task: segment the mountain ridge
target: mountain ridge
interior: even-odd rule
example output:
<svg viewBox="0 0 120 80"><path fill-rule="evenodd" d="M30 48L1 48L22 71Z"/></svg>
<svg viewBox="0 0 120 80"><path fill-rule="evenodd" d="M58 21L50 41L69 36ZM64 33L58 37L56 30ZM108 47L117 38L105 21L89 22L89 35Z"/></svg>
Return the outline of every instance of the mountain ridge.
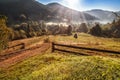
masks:
<svg viewBox="0 0 120 80"><path fill-rule="evenodd" d="M49 7L53 14L56 14L56 16L61 16L66 19L70 18L71 19L71 21L76 21L76 22L79 22L79 21L84 21L84 18L85 20L89 21L89 20L98 20L98 18L94 16L91 16L90 14L87 14L88 13L81 12L73 9L69 8L58 3L50 3L46 5ZM56 14L57 13L57 14Z"/></svg>
<svg viewBox="0 0 120 80"><path fill-rule="evenodd" d="M120 12L116 12L107 10L97 9L93 9L91 10L85 11L85 13L87 13L91 15L95 15L93 16L97 17L102 21L106 21L110 22L116 19L116 17L113 13L113 12L119 14L120 14Z"/></svg>
<svg viewBox="0 0 120 80"><path fill-rule="evenodd" d="M49 3L49 5L45 5L41 3L36 1L37 0L11 0L13 1L9 0L1 0L0 3L0 14L4 15L8 17L8 21L17 22L15 21L19 20L19 16L22 14L23 14L28 18L32 20L37 20L37 21L41 20L50 21L56 21L60 22L65 20L66 18L67 17L68 17L67 20L72 19L74 21L83 21L83 18L86 18L86 20L96 20L97 18L86 13L82 13L82 12L71 9L62 5L58 3L56 3L56 5L54 3L54 5L51 2L51 6L53 5L53 6L58 6L58 10L54 11L54 8L51 8ZM65 9L61 9L61 10L59 9L63 7ZM67 11L69 12L66 12ZM82 17L83 16L85 17Z"/></svg>

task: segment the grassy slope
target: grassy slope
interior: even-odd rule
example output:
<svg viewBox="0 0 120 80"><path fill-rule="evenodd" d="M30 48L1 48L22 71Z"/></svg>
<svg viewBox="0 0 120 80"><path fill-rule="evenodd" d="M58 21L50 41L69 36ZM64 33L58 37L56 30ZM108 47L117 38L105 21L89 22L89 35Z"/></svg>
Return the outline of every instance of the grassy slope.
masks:
<svg viewBox="0 0 120 80"><path fill-rule="evenodd" d="M80 33L78 37L78 39L74 39L73 36L54 36L52 40L56 42L71 43L79 43L77 44L82 43L87 44L84 46L91 47L95 48L108 49L113 50L120 51L120 38L110 38L96 37L88 34ZM83 46L85 45L81 45Z"/></svg>
<svg viewBox="0 0 120 80"><path fill-rule="evenodd" d="M54 53L46 52L46 54L42 55L38 55L25 60L15 65L10 67L7 69L0 69L0 80L97 80L95 79L102 80L120 80L120 60L119 58L115 58L96 56L80 56L69 54ZM62 41L66 43L84 43L88 44L84 46L93 47L104 48L109 49L116 50L120 51L120 39L104 38L100 38L94 37L90 35L83 34L79 34L79 38L77 40L72 37L74 36L51 36L50 39L57 42L62 42Z"/></svg>
<svg viewBox="0 0 120 80"><path fill-rule="evenodd" d="M82 80L80 79L87 80L97 80L95 79L104 80L120 80L120 59L107 57L93 56L79 56L67 54L53 53L55 54L49 53L45 53L47 54L35 56L13 66L7 69L1 69L0 72L0 80Z"/></svg>

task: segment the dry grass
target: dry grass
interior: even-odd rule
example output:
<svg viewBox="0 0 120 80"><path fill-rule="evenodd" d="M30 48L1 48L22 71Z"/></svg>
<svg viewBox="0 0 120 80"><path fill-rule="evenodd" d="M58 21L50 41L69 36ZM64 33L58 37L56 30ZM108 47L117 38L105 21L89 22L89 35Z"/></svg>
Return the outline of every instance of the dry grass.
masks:
<svg viewBox="0 0 120 80"><path fill-rule="evenodd" d="M55 42L67 44L74 44L88 47L93 48L106 49L111 50L120 51L120 38L109 38L97 37L89 35L90 34L79 33L78 39L73 38L73 36L52 36L50 37L53 42Z"/></svg>
<svg viewBox="0 0 120 80"><path fill-rule="evenodd" d="M104 57L96 56L78 56L70 54L54 53L45 52L47 53L43 55L38 55L23 61L13 66L6 69L0 69L0 80L98 80L119 80L120 78L120 60L117 58Z"/></svg>
<svg viewBox="0 0 120 80"><path fill-rule="evenodd" d="M6 68L1 68L0 71L0 80L120 80L120 58L112 58L108 56L102 57L104 56L95 56L96 53L97 55L97 52L86 51L80 50L79 52L95 54L92 56L79 56L71 54L64 53L64 54L61 52L51 53L49 49L47 52L43 52L42 55L37 55L25 60L10 67ZM104 49L108 49L118 51L120 51L120 39L108 38L104 38L96 37L86 34L81 33L80 35L79 33L78 39L74 39L73 36L49 36L49 37L50 41L67 44L73 44L81 46L96 48ZM47 36L42 36L40 40L44 40ZM70 49L70 50L74 50L75 51L74 49ZM35 42L38 42L39 40L38 38L38 41ZM34 41L33 42L34 44Z"/></svg>

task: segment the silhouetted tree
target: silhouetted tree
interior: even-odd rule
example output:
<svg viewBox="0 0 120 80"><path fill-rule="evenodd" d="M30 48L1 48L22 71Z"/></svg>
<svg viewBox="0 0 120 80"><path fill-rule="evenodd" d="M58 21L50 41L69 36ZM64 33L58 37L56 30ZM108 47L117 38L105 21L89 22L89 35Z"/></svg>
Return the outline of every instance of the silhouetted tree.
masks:
<svg viewBox="0 0 120 80"><path fill-rule="evenodd" d="M20 21L24 22L25 20L26 22L27 16L26 18L25 14L21 14L20 17Z"/></svg>
<svg viewBox="0 0 120 80"><path fill-rule="evenodd" d="M78 30L76 31L81 32L87 33L88 31L88 29L86 23L82 23L78 29Z"/></svg>
<svg viewBox="0 0 120 80"><path fill-rule="evenodd" d="M101 36L102 34L102 30L99 24L97 24L92 28L91 28L89 33L95 36Z"/></svg>
<svg viewBox="0 0 120 80"><path fill-rule="evenodd" d="M117 28L113 33L113 35L112 33L113 37L118 38L120 38L120 32Z"/></svg>
<svg viewBox="0 0 120 80"><path fill-rule="evenodd" d="M67 33L68 35L72 35L72 26L70 24L67 29Z"/></svg>
<svg viewBox="0 0 120 80"><path fill-rule="evenodd" d="M116 22L117 21L113 20L112 24L115 24Z"/></svg>

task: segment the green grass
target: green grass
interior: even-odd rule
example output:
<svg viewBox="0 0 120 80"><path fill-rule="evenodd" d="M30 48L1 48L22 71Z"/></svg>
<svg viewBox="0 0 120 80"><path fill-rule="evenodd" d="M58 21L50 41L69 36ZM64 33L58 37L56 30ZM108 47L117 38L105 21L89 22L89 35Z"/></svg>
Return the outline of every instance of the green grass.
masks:
<svg viewBox="0 0 120 80"><path fill-rule="evenodd" d="M53 36L49 38L54 42L58 42L59 44L59 42L68 43L79 43L77 44L82 43L83 43L86 45L85 46L94 48L106 49L111 50L120 51L120 38L109 38L97 37L87 34L83 33L79 33L78 35L78 39L73 38L73 34L72 36ZM83 46L85 45L81 45L82 46Z"/></svg>
<svg viewBox="0 0 120 80"><path fill-rule="evenodd" d="M79 56L71 54L64 54L59 52L51 53L48 51L41 55L37 55L14 65L6 69L2 68L0 70L0 80L120 80L120 58L115 58L98 56ZM49 37L51 41L57 42L70 43L85 43L85 45L79 45L81 46L85 46L95 48L108 49L113 50L120 51L120 39L110 38L106 38L96 37L86 34L80 33L78 39L74 39L73 36L49 36ZM47 38L48 36L45 36L40 38ZM82 50L79 51L82 52Z"/></svg>
<svg viewBox="0 0 120 80"><path fill-rule="evenodd" d="M95 56L79 56L70 54L54 53L45 53L47 54L39 55L32 57L6 69L0 69L0 80L120 80L120 59L116 58L105 57Z"/></svg>

